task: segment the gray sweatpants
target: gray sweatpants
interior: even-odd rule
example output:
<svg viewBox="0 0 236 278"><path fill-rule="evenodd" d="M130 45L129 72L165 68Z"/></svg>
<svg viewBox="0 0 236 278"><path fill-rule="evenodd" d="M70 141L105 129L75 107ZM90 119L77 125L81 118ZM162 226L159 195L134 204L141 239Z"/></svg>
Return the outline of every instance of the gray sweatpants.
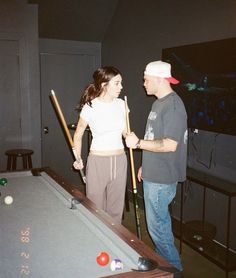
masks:
<svg viewBox="0 0 236 278"><path fill-rule="evenodd" d="M89 154L87 162L86 173L86 194L89 199L94 202L98 209L102 209L110 215L116 223L121 223L124 206L124 201L126 188L127 172L127 158L125 153L120 155L108 156L101 156Z"/></svg>

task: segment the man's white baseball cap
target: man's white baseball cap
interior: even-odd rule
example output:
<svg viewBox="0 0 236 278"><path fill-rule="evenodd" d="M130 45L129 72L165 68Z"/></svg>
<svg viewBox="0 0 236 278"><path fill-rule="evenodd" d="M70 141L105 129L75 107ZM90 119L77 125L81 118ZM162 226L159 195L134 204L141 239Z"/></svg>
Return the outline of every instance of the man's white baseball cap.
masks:
<svg viewBox="0 0 236 278"><path fill-rule="evenodd" d="M144 74L150 76L159 77L167 79L170 83L174 84L178 84L179 82L178 80L171 76L171 66L169 63L161 61L155 61L153 62L149 62L151 63L147 64Z"/></svg>

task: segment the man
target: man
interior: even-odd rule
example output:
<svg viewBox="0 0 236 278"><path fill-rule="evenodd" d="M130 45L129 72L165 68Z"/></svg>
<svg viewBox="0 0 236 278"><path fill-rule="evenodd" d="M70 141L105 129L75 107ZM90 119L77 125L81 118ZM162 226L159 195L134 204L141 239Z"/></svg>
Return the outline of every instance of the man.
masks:
<svg viewBox="0 0 236 278"><path fill-rule="evenodd" d="M187 138L187 117L185 108L183 103L179 96L173 90L170 84L179 84L178 80L171 76L171 65L162 61L155 61L147 64L144 74L144 86L148 95L154 95L158 99L153 103L151 111L147 120L146 129L144 139L140 139L133 133L126 136L126 146L134 149L138 148L143 150L142 166L138 172L138 180L143 182L144 198L147 224L150 235L155 245L155 251L163 257L182 272L182 264L177 250L174 243L174 239L171 224L171 220L168 207L176 194L177 183L185 180L186 176Z"/></svg>

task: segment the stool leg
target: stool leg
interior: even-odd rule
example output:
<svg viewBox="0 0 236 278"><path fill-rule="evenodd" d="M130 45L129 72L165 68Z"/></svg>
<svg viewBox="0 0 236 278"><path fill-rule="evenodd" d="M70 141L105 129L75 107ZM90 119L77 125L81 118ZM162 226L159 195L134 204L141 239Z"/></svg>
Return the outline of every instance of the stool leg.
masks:
<svg viewBox="0 0 236 278"><path fill-rule="evenodd" d="M31 156L28 156L28 163L29 169L32 169L34 167L32 165L32 161Z"/></svg>
<svg viewBox="0 0 236 278"><path fill-rule="evenodd" d="M7 159L7 171L10 171L11 169L11 165L12 161L10 156L8 156Z"/></svg>
<svg viewBox="0 0 236 278"><path fill-rule="evenodd" d="M26 168L27 170L27 160L26 156L22 156L23 166L24 171Z"/></svg>
<svg viewBox="0 0 236 278"><path fill-rule="evenodd" d="M13 156L12 169L12 170L16 170L16 163L17 157L15 156Z"/></svg>

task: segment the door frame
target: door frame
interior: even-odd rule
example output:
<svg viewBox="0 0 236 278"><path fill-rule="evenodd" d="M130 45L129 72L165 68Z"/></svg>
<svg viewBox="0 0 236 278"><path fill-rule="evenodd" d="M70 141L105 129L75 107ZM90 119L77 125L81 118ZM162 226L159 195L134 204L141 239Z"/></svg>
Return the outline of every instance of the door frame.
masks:
<svg viewBox="0 0 236 278"><path fill-rule="evenodd" d="M20 124L21 134L18 134L17 138L16 147L14 148L26 148L33 149L37 156L37 165L41 160L41 156L40 145L39 143L41 139L35 132L36 128L41 126L40 117L34 117L35 113L39 113L37 114L40 115L40 110L36 108L37 109L32 109L32 103L38 102L39 98L37 96L39 92L39 88L35 82L40 78L32 78L32 74L30 71L31 64L33 63L32 67L36 68L38 64L35 58L30 60L29 56L30 57L33 50L28 46L31 42L29 38L22 32L16 32L6 31L4 32L0 32L0 41L15 41L18 45L18 51L16 54L19 58L19 95L19 112ZM2 146L2 149L5 150L8 148L6 144L6 147ZM9 106L9 117L11 117L10 110ZM34 122L31 120L34 119ZM37 71L35 68L35 72Z"/></svg>
<svg viewBox="0 0 236 278"><path fill-rule="evenodd" d="M53 56L54 55L65 55L91 56L93 61L92 66L95 69L101 66L101 43L93 42L66 41L62 40L46 39L39 39L39 59L41 64L43 56L49 55ZM43 130L45 124L42 117L41 122L41 148L42 152L41 155L42 159L42 163L46 163L49 161L43 161L44 155L44 151L48 149L45 142L46 138L44 133L43 135ZM43 98L45 98L45 93L43 87L43 75L42 71L43 67L40 63L40 74L42 75L41 80L41 105L44 103ZM41 107L41 114L43 111L43 107ZM65 115L66 117L66 112Z"/></svg>

